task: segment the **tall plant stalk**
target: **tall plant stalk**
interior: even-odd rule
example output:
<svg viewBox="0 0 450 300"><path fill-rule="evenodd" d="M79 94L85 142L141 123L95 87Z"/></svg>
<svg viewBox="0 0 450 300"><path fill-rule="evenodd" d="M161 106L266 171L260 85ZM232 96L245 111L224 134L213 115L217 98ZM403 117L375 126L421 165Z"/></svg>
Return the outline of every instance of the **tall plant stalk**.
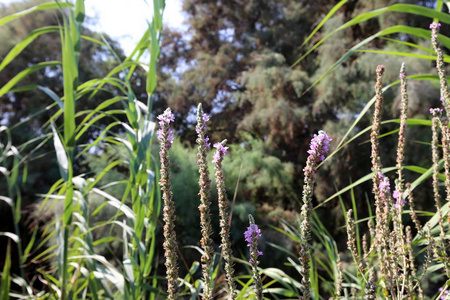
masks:
<svg viewBox="0 0 450 300"><path fill-rule="evenodd" d="M64 145L66 157L66 162L59 159L60 168L65 169L63 176L65 183L65 198L63 210L63 223L62 227L63 233L62 253L60 253L61 268L60 270L61 296L62 300L69 299L70 290L68 272L68 267L69 236L72 224L73 204L74 189L73 184L73 169L74 153L76 144L75 133L76 124L75 117L75 106L76 92L78 85L78 61L81 45L80 40L81 36L80 31L81 25L84 19L84 0L77 0L75 6L75 13L69 8L67 18L64 16L64 26L61 32L62 56L63 81L64 85L64 108L63 112L64 120Z"/></svg>
<svg viewBox="0 0 450 300"><path fill-rule="evenodd" d="M198 148L197 161L200 176L199 180L200 192L199 190L200 202L199 208L200 214L200 220L202 236L201 240L201 244L203 251L201 259L202 263L202 270L204 283L203 300L212 300L213 296L211 272L214 250L212 246L212 232L210 207L211 203L210 199L211 193L211 181L209 176L209 172L206 159L207 155L207 150L210 146L209 138L207 135L207 123L210 117L203 113L202 105L199 103L197 111L197 124L196 128L197 134L197 140Z"/></svg>

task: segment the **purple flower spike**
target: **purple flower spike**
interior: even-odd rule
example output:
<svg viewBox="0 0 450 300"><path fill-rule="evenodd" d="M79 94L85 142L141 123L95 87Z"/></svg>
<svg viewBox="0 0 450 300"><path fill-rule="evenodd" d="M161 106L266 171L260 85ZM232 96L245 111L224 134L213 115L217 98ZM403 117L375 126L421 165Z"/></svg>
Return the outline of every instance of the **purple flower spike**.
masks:
<svg viewBox="0 0 450 300"><path fill-rule="evenodd" d="M246 229L248 230L244 233L245 239L246 240L248 244L246 245L250 247L253 242L256 241L256 243L261 236L262 236L261 231L256 224L252 224Z"/></svg>
<svg viewBox="0 0 450 300"><path fill-rule="evenodd" d="M227 152L229 148L223 145L226 143L226 139L224 142L220 143L216 143L213 147L217 149L213 156L213 163L217 163L222 161L224 156Z"/></svg>
<svg viewBox="0 0 450 300"><path fill-rule="evenodd" d="M247 229L244 234L245 240L247 241L247 245L250 249L250 258L249 262L255 266L255 267L259 264L258 260L258 256L263 255L262 251L259 251L257 248L259 239L262 236L261 231L258 227L254 222L253 216L249 215L250 223L250 225Z"/></svg>
<svg viewBox="0 0 450 300"><path fill-rule="evenodd" d="M393 194L393 198L397 200L394 207L399 208L405 205L408 202L405 199L406 194L403 194L396 190L394 190Z"/></svg>
<svg viewBox="0 0 450 300"><path fill-rule="evenodd" d="M262 255L262 252L257 249L258 241L261 236L261 231L255 223L255 221L252 215L249 215L249 221L250 225L244 235L250 249L250 256L249 263L251 264L254 282L255 282L255 289L254 287L256 298L258 300L263 300L263 288L260 274L257 267L259 263L258 256Z"/></svg>
<svg viewBox="0 0 450 300"><path fill-rule="evenodd" d="M164 123L169 124L169 123L174 121L175 118L173 114L169 108L165 110L164 113L158 116L157 119ZM161 126L161 123L160 124Z"/></svg>
<svg viewBox="0 0 450 300"><path fill-rule="evenodd" d="M391 190L390 189L390 183L388 178L380 173L378 173L378 177L380 178L379 186L378 186L380 198L385 202L383 203L387 203L388 199L388 197L390 197Z"/></svg>
<svg viewBox="0 0 450 300"><path fill-rule="evenodd" d="M441 108L430 108L429 110L430 114L434 115L432 116L440 115L443 111L443 109Z"/></svg>
<svg viewBox="0 0 450 300"><path fill-rule="evenodd" d="M157 119L160 120L159 125L161 127L157 132L157 137L160 142L165 148L170 149L174 139L174 134L172 130L169 126L170 123L174 121L174 116L169 107L164 111L164 113L158 116Z"/></svg>
<svg viewBox="0 0 450 300"><path fill-rule="evenodd" d="M429 28L432 29L437 29L442 26L441 25L440 23L439 23L434 22L430 24Z"/></svg>
<svg viewBox="0 0 450 300"><path fill-rule="evenodd" d="M310 150L307 151L311 158L312 155L314 161L319 162L319 161L323 161L325 158L325 154L328 152L329 148L329 144L332 139L326 134L326 132L321 130L318 135L315 134L313 139L311 141L310 146Z"/></svg>

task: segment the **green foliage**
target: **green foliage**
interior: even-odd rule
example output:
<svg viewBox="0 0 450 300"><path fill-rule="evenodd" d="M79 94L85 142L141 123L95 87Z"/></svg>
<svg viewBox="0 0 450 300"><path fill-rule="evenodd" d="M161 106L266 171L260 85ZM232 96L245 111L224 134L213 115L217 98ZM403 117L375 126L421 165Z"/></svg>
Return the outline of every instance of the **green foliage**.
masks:
<svg viewBox="0 0 450 300"><path fill-rule="evenodd" d="M0 185L7 194L0 196L0 201L11 216L13 228L0 229L0 239L9 241L2 258L1 300L10 296L55 299L164 299L165 279L161 277L159 217L161 210L153 136L156 124L152 122L153 100L157 111L168 104L177 110L177 130L183 138L175 141L171 150L174 198L177 206L176 229L179 233L180 251L187 263L182 268L181 295L193 299L201 296L202 282L198 278L199 268L197 247L183 247L198 244L200 234L198 220L198 176L196 150L190 147L193 142L192 109L200 101L212 116L212 141L228 138L232 143L231 150L224 162L229 198L233 200L232 238L236 245L234 255L244 257L243 233L248 214L264 213L260 220L281 226L263 230L264 238L273 249L265 248L261 267L274 260L277 267L261 268L265 296L277 299L300 298L300 269L296 252L300 239L295 221L301 175L310 137L320 128L325 128L339 144L322 169L315 194L322 205L339 200L345 208L351 200L357 225L372 218L372 210L355 212L366 205L360 201L368 189L363 183L371 178L367 143L356 144L370 128L368 112L374 102L370 100L374 61L382 58L386 65L397 65L397 55L405 56L412 69L425 74L413 75L410 127L419 125L411 135L421 139L408 145L410 165L406 166L416 195L433 171L423 153L429 138L429 121L423 120L430 103L437 103L436 76L430 74L428 41L429 33L424 18L437 18L449 24L448 15L429 8L386 0L375 3L338 1L246 1L240 2L185 0L184 6L190 28L190 41L177 32L167 31L160 47L164 1L153 0L154 19L129 58L107 36L103 39L83 26L85 20L84 1L77 0L74 4L32 1L6 7L0 18L1 57L0 74L1 122L9 127L0 126ZM310 272L313 299L336 297L340 274L338 259L345 245L327 230L340 209L327 210L314 213L313 233L315 237ZM397 74L396 70L387 73L386 101L391 110L380 137L386 157L393 156L396 108L400 99L394 97ZM344 254L344 293L347 298L352 287L361 295L365 292L364 274L352 266L348 255ZM236 258L240 298L253 296L249 264ZM30 235L23 238L21 209L35 200L37 189L41 201L30 215L37 221ZM439 232L439 214L423 211L433 236ZM219 298L223 297L220 264L216 259L213 274ZM414 246L420 252L428 241L417 235ZM364 231L357 226L356 231L358 254L362 255L360 236ZM424 274L441 272L442 264L437 263ZM423 204L430 199L425 190L420 198ZM149 53L149 66L139 61ZM441 43L449 45L444 29ZM30 270L29 265L40 262L36 269ZM215 203L211 215L218 215ZM446 205L439 213L449 213ZM395 161L389 157L387 167ZM438 9L445 3L438 1Z"/></svg>
<svg viewBox="0 0 450 300"><path fill-rule="evenodd" d="M39 245L33 245L37 230L24 250L28 255L32 249L41 251L29 259L40 260L55 265L57 271L38 269L29 282L35 282L41 278L40 284L46 284L47 297L65 299L86 298L99 299L104 297L115 298L120 295L127 299L147 299L161 293L157 287L145 284L153 272L157 219L161 209L156 184L155 166L150 151L153 132L155 125L150 119L149 107L136 98L130 82L137 63L123 65L120 57L106 39L102 41L87 36L88 48L81 47L84 13L84 1L78 0L74 5L54 3L46 4L1 19L3 26L15 18L37 11L43 13L33 20L37 23L49 20L58 24L30 31L23 29L24 39L13 47L2 63L2 74L14 67L21 68L20 62L29 63L24 56L29 51L37 62L11 79L7 78L0 91L3 96L4 109L14 108L9 104L20 100L21 92L38 94L44 91L45 100L56 103L36 113L29 109L24 111L14 110L2 120L6 124L15 124L15 118L20 119L22 113L33 118L35 128L22 122L34 130L32 135L39 131L44 133L44 140L36 149L42 148L53 134L54 149L62 180L57 180L46 193L40 207L30 216L46 223L39 233L44 238ZM157 0L156 24L150 24L149 31L153 31L149 48L155 65L157 60L160 25L160 17L164 4ZM60 62L39 62L39 59L48 60L40 47L32 48L30 44L42 42L41 38L49 36L56 32L60 33L60 39L55 38L45 46L61 47L61 52L51 51ZM43 69L42 77L46 79L51 66L61 65L61 69L54 69L55 87L32 78L32 72ZM95 164L96 155L104 149L110 150L115 143L126 158L114 156L108 151L104 156L110 160ZM10 197L20 210L20 194L15 191L15 184L20 164L13 167L15 176L8 184L13 192ZM108 53L109 60L105 64L87 63L82 54L85 49L92 54L84 56L93 59L103 59L100 53ZM119 244L124 257L112 256L118 261L114 265L98 252L110 257L113 249L117 250ZM88 169L88 174L79 174L79 158L84 152L85 166L92 167L94 173ZM19 268L22 272L21 279L26 280L23 271L24 257L19 243ZM48 250L55 250L54 246L43 249L48 240L58 246L57 257ZM111 83L106 93L99 94L98 84ZM126 168L127 181L116 170L120 165ZM28 80L33 84L12 90L15 85ZM125 138L114 134L119 125L126 134ZM96 93L95 101L84 102L91 93ZM2 27L4 34L12 34L12 27ZM104 72L98 79L88 70ZM56 213L56 219L43 211L48 209ZM42 112L50 114L49 121L43 121ZM55 15L47 9L57 8L60 14ZM125 113L116 109L118 105L123 105ZM17 227L20 220L16 218L11 222ZM151 104L151 89L149 91L147 104ZM26 152L29 142L19 148ZM48 146L40 150L46 155ZM39 155L31 151L27 156ZM154 70L147 75L155 77ZM86 143L95 136L93 143ZM122 122L124 115L128 124ZM8 146L17 141L10 140ZM98 164L104 168L98 171ZM53 287L48 286L49 281L53 283ZM28 293L33 287L27 286ZM106 238L100 233L107 233ZM97 187L103 182L102 188ZM100 77L108 74L107 78Z"/></svg>
<svg viewBox="0 0 450 300"><path fill-rule="evenodd" d="M260 198L271 199L271 205L277 205L285 203L296 198L296 193L293 188L294 176L294 167L292 163L285 163L275 156L268 155L263 141L258 139L253 138L247 134L246 141L238 145L232 145L230 154L224 162L224 170L227 175L226 179L228 188L233 188L238 182L240 195L249 200L255 205L261 204Z"/></svg>

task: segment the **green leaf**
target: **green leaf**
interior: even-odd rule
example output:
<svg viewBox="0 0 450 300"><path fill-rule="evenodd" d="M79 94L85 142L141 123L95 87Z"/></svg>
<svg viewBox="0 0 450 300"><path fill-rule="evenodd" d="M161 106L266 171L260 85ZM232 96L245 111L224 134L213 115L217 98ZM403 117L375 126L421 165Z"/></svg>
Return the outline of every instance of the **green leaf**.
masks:
<svg viewBox="0 0 450 300"><path fill-rule="evenodd" d="M349 27L363 22L376 17L386 12L399 12L415 14L430 18L436 18L440 19L444 23L450 24L450 15L444 13L438 12L432 9L421 6L416 5L404 4L395 4L390 6L365 13L360 14L351 20L334 30L319 41L310 49L295 62L292 66L294 66L301 62L302 60L319 46L326 40L334 34L341 30Z"/></svg>
<svg viewBox="0 0 450 300"><path fill-rule="evenodd" d="M11 277L10 273L11 265L11 251L10 242L8 242L6 249L6 258L5 258L3 271L1 279L0 290L0 300L9 300L10 287L11 283Z"/></svg>
<svg viewBox="0 0 450 300"><path fill-rule="evenodd" d="M422 37L429 40L431 35L429 30L401 25L396 25L383 30L365 39L359 43L354 46L348 51L337 61L309 87L302 93L305 94L311 89L326 76L330 73L346 60L360 48L375 39L375 38L395 33L404 33L417 36ZM450 38L440 35L439 37L442 44L449 48L450 48Z"/></svg>
<svg viewBox="0 0 450 300"><path fill-rule="evenodd" d="M313 31L304 41L301 46L302 47L308 43L309 41L315 34L325 23L329 18L331 18L338 9L348 2L348 0L342 0L334 6L328 13L315 29Z"/></svg>
<svg viewBox="0 0 450 300"><path fill-rule="evenodd" d="M60 97L50 89L46 87L40 86L38 84L37 88L41 90L47 94L49 96L57 103L61 110L64 110L64 104Z"/></svg>
<svg viewBox="0 0 450 300"><path fill-rule="evenodd" d="M51 126L53 133L54 146L55 148L58 164L61 177L67 182L68 180L68 166L69 164L67 154L63 144L55 127L53 123L51 123Z"/></svg>
<svg viewBox="0 0 450 300"><path fill-rule="evenodd" d="M48 62L45 62L39 63L24 70L15 76L7 83L0 89L0 97L4 96L7 93L11 91L12 87L13 87L19 82L27 76L32 73L38 70L50 67L52 67L60 65L61 63L57 61L52 61Z"/></svg>
<svg viewBox="0 0 450 300"><path fill-rule="evenodd" d="M43 34L53 32L58 32L59 28L60 27L54 26L47 26L49 27L45 27L34 30L23 40L15 45L4 58L0 65L0 71L1 71L31 43L38 37Z"/></svg>
<svg viewBox="0 0 450 300"><path fill-rule="evenodd" d="M148 95L151 95L154 91L156 87L157 81L156 72L157 60L159 53L159 46L157 36L157 34L154 28L150 27L151 39L150 50L149 48L150 54L150 59L149 68L147 76L146 87L146 91Z"/></svg>
<svg viewBox="0 0 450 300"><path fill-rule="evenodd" d="M82 23L84 21L85 15L85 7L84 0L77 0L75 6L75 18L78 23Z"/></svg>
<svg viewBox="0 0 450 300"><path fill-rule="evenodd" d="M407 57L411 57L435 61L436 60L436 56L430 55L425 55L417 54L406 52L383 51L381 51L383 50L356 50L356 52L371 53L381 54L385 54L399 56ZM445 56L444 61L445 62L449 63L450 62L450 58Z"/></svg>
<svg viewBox="0 0 450 300"><path fill-rule="evenodd" d="M364 176L358 180L342 189L337 192L322 202L313 209L316 209L322 206L336 197L344 193L345 192L350 190L362 183L372 179L372 178L374 174L373 172ZM383 168L382 171L383 174L391 171L396 170L396 167L389 167L387 168Z"/></svg>
<svg viewBox="0 0 450 300"><path fill-rule="evenodd" d="M16 19L26 15L37 11L53 9L72 7L73 5L67 2L56 3L52 1L53 2L43 3L38 5L14 14L6 16L6 17L0 19L0 26L1 26Z"/></svg>

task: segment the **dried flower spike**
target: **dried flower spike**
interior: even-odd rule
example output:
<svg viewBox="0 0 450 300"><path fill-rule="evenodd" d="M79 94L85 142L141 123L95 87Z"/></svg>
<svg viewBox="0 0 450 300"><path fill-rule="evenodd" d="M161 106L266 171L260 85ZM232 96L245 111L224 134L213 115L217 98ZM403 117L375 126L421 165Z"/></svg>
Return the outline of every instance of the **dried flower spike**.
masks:
<svg viewBox="0 0 450 300"><path fill-rule="evenodd" d="M166 276L168 280L168 292L167 299L172 300L177 299L178 262L177 250L176 233L174 229L175 213L175 205L172 199L171 183L170 178L170 169L169 150L171 147L174 137L173 133L170 127L170 123L174 121L174 116L169 107L167 108L164 113L158 116L159 124L160 128L157 133L158 139L160 143L160 156L161 166L160 168L161 178L159 183L162 191L162 197L164 204L163 212L164 228L164 234L165 240L163 245L165 252L164 257L165 255Z"/></svg>
<svg viewBox="0 0 450 300"><path fill-rule="evenodd" d="M212 246L212 233L210 207L211 181L209 177L209 172L206 159L207 155L207 149L210 145L207 135L207 127L206 122L209 121L209 117L205 114L203 112L201 104L199 103L197 113L197 122L196 131L198 135L196 140L198 145L197 163L199 168L200 203L199 208L202 237L200 242L203 249L203 253L201 259L204 284L203 300L213 300L212 280L211 277L214 250Z"/></svg>
<svg viewBox="0 0 450 300"><path fill-rule="evenodd" d="M214 160L213 160L215 172L215 177L218 193L218 199L220 219L220 226L221 246L222 252L225 262L225 270L229 291L229 295L232 300L236 299L236 289L234 277L234 273L232 253L230 237L230 220L228 210L228 202L225 184L225 180L222 167L222 162L225 154L227 153L228 147L225 147L226 139L220 143L217 143L213 146L217 149L214 155Z"/></svg>
<svg viewBox="0 0 450 300"><path fill-rule="evenodd" d="M448 84L446 78L446 73L444 65L443 53L439 46L438 37L438 31L442 24L433 22L430 26L431 31L431 43L434 51L437 55L436 62L436 66L438 73L440 81L441 99L443 105L448 115L450 115L450 94L448 88Z"/></svg>

